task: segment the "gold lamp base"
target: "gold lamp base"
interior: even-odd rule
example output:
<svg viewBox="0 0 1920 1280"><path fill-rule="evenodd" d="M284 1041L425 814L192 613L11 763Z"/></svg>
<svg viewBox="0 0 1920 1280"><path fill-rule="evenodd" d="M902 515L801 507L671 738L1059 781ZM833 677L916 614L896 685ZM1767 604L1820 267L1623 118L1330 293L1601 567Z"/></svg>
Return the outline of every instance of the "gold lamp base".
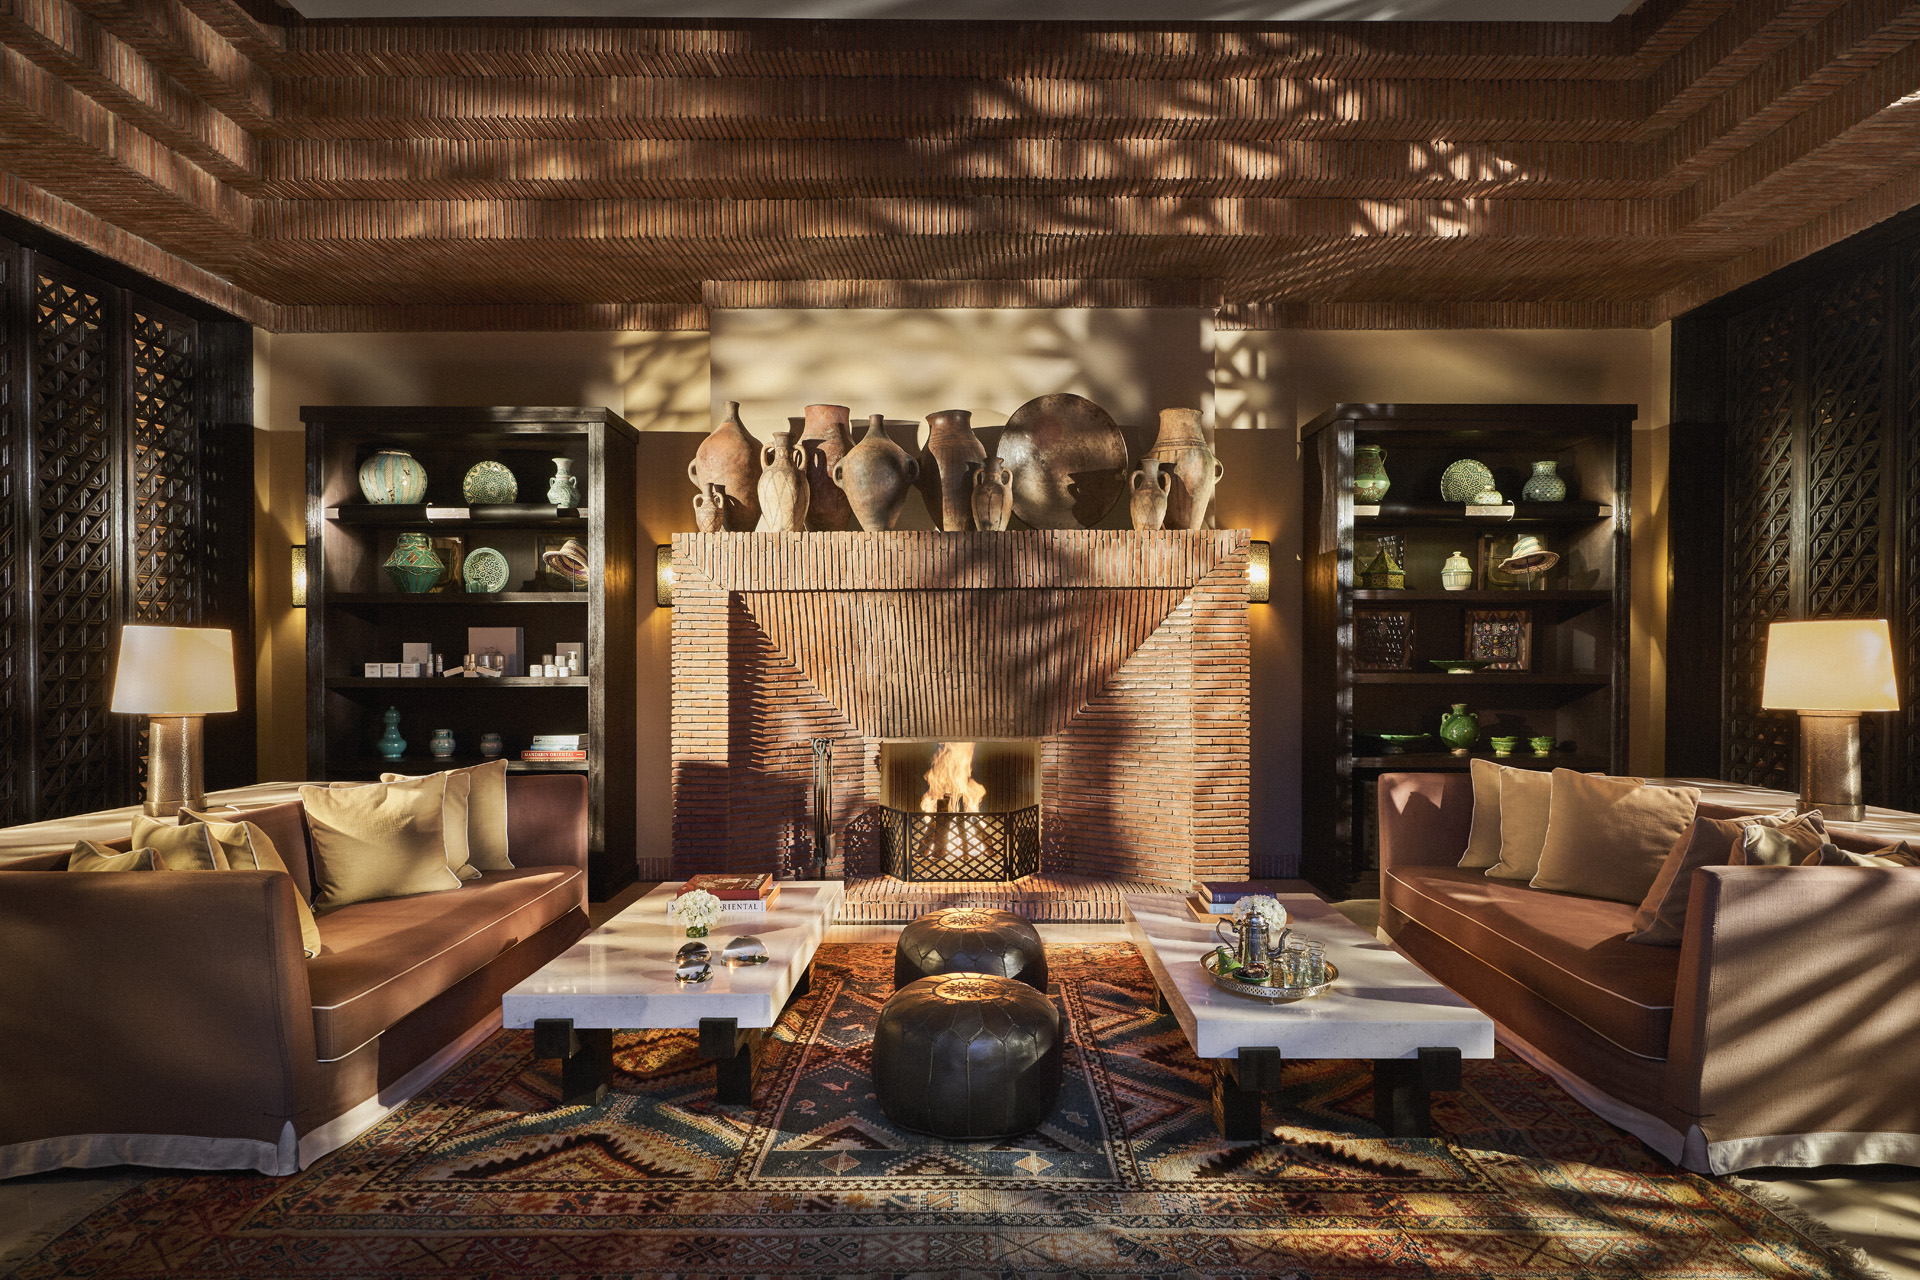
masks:
<svg viewBox="0 0 1920 1280"><path fill-rule="evenodd" d="M151 817L175 817L183 807L201 809L205 807L203 764L203 716L154 716L149 719L147 770L147 798L142 810Z"/></svg>
<svg viewBox="0 0 1920 1280"><path fill-rule="evenodd" d="M1860 716L1856 712L1799 711L1801 736L1801 783L1799 809L1803 812L1817 808L1827 820L1858 822L1865 818L1861 779Z"/></svg>

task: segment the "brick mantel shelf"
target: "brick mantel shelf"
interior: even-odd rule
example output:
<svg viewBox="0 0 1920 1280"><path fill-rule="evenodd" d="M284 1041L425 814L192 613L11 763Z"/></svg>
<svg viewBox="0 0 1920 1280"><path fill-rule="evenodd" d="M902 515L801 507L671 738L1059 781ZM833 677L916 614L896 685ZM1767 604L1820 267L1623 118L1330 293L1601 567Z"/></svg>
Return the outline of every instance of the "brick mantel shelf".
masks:
<svg viewBox="0 0 1920 1280"><path fill-rule="evenodd" d="M857 873L869 811L879 802L878 744L889 739L1027 738L1040 741L1044 868L1051 873L1122 877L1183 886L1195 876L1238 877L1248 874L1248 719L1247 530L1189 532L1075 531L842 534L681 534L674 537L673 712L675 872L770 870L805 829L814 736L834 739L835 828Z"/></svg>

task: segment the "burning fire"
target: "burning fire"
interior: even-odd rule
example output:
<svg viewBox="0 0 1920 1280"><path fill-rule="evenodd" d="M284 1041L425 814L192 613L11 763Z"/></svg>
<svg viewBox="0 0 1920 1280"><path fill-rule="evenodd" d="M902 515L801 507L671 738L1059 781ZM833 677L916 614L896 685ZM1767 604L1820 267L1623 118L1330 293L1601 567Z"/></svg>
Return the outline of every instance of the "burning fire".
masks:
<svg viewBox="0 0 1920 1280"><path fill-rule="evenodd" d="M920 802L922 812L978 812L987 788L972 777L972 767L976 746L972 741L940 744L925 777L927 792Z"/></svg>

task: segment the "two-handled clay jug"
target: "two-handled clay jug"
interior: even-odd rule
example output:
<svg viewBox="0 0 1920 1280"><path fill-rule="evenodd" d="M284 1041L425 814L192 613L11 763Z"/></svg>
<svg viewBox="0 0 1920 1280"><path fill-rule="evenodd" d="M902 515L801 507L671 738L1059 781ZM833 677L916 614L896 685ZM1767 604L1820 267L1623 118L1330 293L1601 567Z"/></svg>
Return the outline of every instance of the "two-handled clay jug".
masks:
<svg viewBox="0 0 1920 1280"><path fill-rule="evenodd" d="M688 469L689 479L704 493L710 484L721 487L729 499L722 509L725 530L751 531L759 519L757 488L760 470L760 447L740 422L738 402L725 402L726 416L701 443Z"/></svg>
<svg viewBox="0 0 1920 1280"><path fill-rule="evenodd" d="M1008 526L1012 510L1011 492L1012 486L1012 472L995 456L974 474L971 504L975 528L984 531L1004 531Z"/></svg>
<svg viewBox="0 0 1920 1280"><path fill-rule="evenodd" d="M1179 530L1197 530L1204 527L1217 484L1224 474L1224 468L1208 446L1200 426L1201 413L1192 409L1162 409L1160 413L1159 435L1147 456L1158 460L1163 471L1171 472L1172 478L1166 513L1166 528Z"/></svg>
<svg viewBox="0 0 1920 1280"><path fill-rule="evenodd" d="M892 530L919 471L919 463L886 434L884 414L870 415L868 430L832 471L832 480L838 485L864 532Z"/></svg>
<svg viewBox="0 0 1920 1280"><path fill-rule="evenodd" d="M805 469L805 455L800 449L789 446L787 434L775 434L771 445L762 451L762 469L758 484L760 515L756 532L805 532L810 495Z"/></svg>
<svg viewBox="0 0 1920 1280"><path fill-rule="evenodd" d="M842 532L850 528L852 512L845 495L832 480L833 472L852 447L848 426L850 409L845 405L811 404L804 408L804 425L797 443L805 458L804 466L809 492L807 527L811 531Z"/></svg>
<svg viewBox="0 0 1920 1280"><path fill-rule="evenodd" d="M920 469L916 483L939 528L945 531L963 531L973 528L972 499L975 473L986 464L986 450L971 427L971 411L954 409L928 414L929 437L917 461Z"/></svg>
<svg viewBox="0 0 1920 1280"><path fill-rule="evenodd" d="M1173 479L1156 458L1146 456L1130 477L1130 523L1135 530L1158 530L1164 527Z"/></svg>

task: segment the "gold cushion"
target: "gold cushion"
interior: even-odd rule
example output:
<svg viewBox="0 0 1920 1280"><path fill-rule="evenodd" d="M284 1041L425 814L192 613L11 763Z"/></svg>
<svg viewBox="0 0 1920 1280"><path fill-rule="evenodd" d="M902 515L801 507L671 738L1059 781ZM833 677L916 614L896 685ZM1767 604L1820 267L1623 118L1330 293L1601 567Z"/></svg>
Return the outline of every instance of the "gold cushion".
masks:
<svg viewBox="0 0 1920 1280"><path fill-rule="evenodd" d="M1498 776L1499 794L1499 857L1484 873L1491 877L1524 881L1531 880L1537 869L1547 831L1552 789L1552 776L1540 771L1502 767Z"/></svg>
<svg viewBox="0 0 1920 1280"><path fill-rule="evenodd" d="M122 852L92 841L82 840L75 845L69 858L68 870L77 872L144 871L163 869L157 859L156 849L146 848Z"/></svg>
<svg viewBox="0 0 1920 1280"><path fill-rule="evenodd" d="M1473 791L1473 806L1470 832L1467 847L1457 866L1472 869L1486 869L1495 866L1500 857L1501 837L1501 779L1503 774L1513 770L1489 760L1474 758L1469 765Z"/></svg>
<svg viewBox="0 0 1920 1280"><path fill-rule="evenodd" d="M308 785L299 788L311 831L315 878L315 908L328 909L371 899L406 896L459 888L462 881L450 867L446 833L449 823L446 774L437 774L390 783L337 788Z"/></svg>
<svg viewBox="0 0 1920 1280"><path fill-rule="evenodd" d="M1822 846L1826 843L1824 827L1804 823L1778 827L1750 826L1743 831L1741 839L1731 848L1729 865L1756 865L1789 866L1820 863Z"/></svg>
<svg viewBox="0 0 1920 1280"><path fill-rule="evenodd" d="M466 797L466 860L477 871L501 871L515 869L508 855L507 818L507 761L503 759L446 772L450 779L459 778L468 789ZM381 774L381 782L401 780L407 775Z"/></svg>
<svg viewBox="0 0 1920 1280"><path fill-rule="evenodd" d="M1894 844L1866 853L1840 849L1830 843L1824 844L1816 857L1800 864L1807 865L1886 867L1920 867L1920 857L1905 840Z"/></svg>
<svg viewBox="0 0 1920 1280"><path fill-rule="evenodd" d="M213 842L219 846L230 869L269 871L291 874L271 839L261 827L249 822L226 822L209 820L190 810L183 809L182 827L193 825L202 826ZM312 911L296 884L295 901L304 954L310 958L321 954L322 943Z"/></svg>
<svg viewBox="0 0 1920 1280"><path fill-rule="evenodd" d="M1638 905L1646 897L1670 852L1695 818L1700 793L1696 788L1649 786L1641 780L1589 775L1566 769L1555 769L1550 780L1550 818L1536 873L1530 881L1532 887Z"/></svg>
<svg viewBox="0 0 1920 1280"><path fill-rule="evenodd" d="M164 869L180 871L193 870L229 870L223 848L198 824L187 827L137 814L132 821L132 850L153 849Z"/></svg>

